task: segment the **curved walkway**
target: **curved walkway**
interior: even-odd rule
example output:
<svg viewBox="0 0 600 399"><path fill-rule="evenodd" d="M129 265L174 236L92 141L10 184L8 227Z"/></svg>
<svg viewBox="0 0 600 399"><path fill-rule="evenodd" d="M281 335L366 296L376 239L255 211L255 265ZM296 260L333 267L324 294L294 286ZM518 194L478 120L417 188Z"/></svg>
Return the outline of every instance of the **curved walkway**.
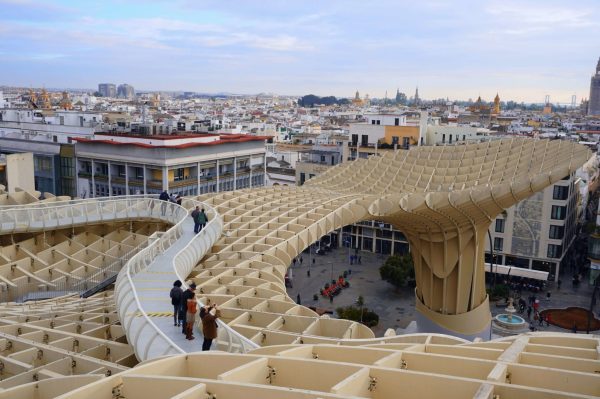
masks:
<svg viewBox="0 0 600 399"><path fill-rule="evenodd" d="M132 220L157 219L174 225L165 232L159 233L140 251L131 258L119 273L115 288L116 305L128 338L134 349L139 360L143 361L162 355L199 351L201 342L186 340L179 328L173 326L172 309L169 294L173 281L179 279L183 281L219 237L222 230L222 220L212 208L206 206L210 221L200 234L193 234L193 223L187 209L203 204L197 201L187 200L180 206L144 196L129 196L79 200L59 201L51 203L28 204L0 209L0 231L7 233L20 233L72 227L96 223ZM244 351L257 347L253 344L243 344L244 338L220 322L222 327L214 346L227 351Z"/></svg>

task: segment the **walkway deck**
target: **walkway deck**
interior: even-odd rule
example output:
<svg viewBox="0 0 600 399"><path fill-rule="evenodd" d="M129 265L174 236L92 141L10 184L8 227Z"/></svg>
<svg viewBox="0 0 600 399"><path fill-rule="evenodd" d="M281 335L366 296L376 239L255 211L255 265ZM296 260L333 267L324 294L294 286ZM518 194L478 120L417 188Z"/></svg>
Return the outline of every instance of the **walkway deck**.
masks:
<svg viewBox="0 0 600 399"><path fill-rule="evenodd" d="M188 218L183 223L184 234L162 254L156 257L146 271L135 274L132 278L141 303L145 312L154 324L184 352L195 352L201 350L202 340L202 333L197 327L194 333L196 339L192 341L187 340L181 332L182 327L175 327L173 321L173 309L169 295L173 282L178 279L173 266L174 257L180 251L191 241L194 236L192 219ZM196 316L196 321L200 320Z"/></svg>

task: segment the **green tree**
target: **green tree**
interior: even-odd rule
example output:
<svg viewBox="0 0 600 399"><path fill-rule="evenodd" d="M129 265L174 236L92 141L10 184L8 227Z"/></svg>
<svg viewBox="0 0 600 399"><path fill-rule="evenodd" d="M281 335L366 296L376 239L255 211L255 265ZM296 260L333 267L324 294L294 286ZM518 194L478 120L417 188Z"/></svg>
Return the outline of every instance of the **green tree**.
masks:
<svg viewBox="0 0 600 399"><path fill-rule="evenodd" d="M359 322L369 327L373 327L377 325L379 321L379 316L373 311L366 308L362 309L356 306L339 307L336 310L339 318Z"/></svg>
<svg viewBox="0 0 600 399"><path fill-rule="evenodd" d="M405 286L410 279L414 279L414 268L411 255L409 254L400 256L396 255L390 256L380 268L380 272L381 278L398 288Z"/></svg>

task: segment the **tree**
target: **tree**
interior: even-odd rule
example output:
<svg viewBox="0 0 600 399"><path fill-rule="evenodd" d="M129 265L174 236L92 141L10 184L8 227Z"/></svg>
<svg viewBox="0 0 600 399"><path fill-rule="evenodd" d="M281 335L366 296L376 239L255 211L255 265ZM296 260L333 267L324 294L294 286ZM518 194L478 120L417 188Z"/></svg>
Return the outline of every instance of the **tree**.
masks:
<svg viewBox="0 0 600 399"><path fill-rule="evenodd" d="M379 316L374 311L364 308L361 312L361 308L352 305L345 307L340 307L336 309L339 318L359 322L369 327L373 327L377 325L379 321Z"/></svg>
<svg viewBox="0 0 600 399"><path fill-rule="evenodd" d="M414 269L411 254L397 256L399 255L391 255L380 268L380 272L381 278L398 288L405 286L410 279L414 279Z"/></svg>

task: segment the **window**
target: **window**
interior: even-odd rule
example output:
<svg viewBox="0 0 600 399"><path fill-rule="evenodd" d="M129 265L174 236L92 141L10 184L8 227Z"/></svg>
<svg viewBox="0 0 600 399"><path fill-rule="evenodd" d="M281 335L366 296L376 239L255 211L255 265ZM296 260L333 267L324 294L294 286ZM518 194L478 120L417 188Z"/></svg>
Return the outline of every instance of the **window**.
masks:
<svg viewBox="0 0 600 399"><path fill-rule="evenodd" d="M558 245L550 244L549 243L547 253L547 257L552 258L560 258L562 254L562 245Z"/></svg>
<svg viewBox="0 0 600 399"><path fill-rule="evenodd" d="M465 141L466 139L466 135L463 135L463 136L462 140Z"/></svg>
<svg viewBox="0 0 600 399"><path fill-rule="evenodd" d="M375 121L378 122L375 124L380 125L381 123L381 121L379 120Z"/></svg>
<svg viewBox="0 0 600 399"><path fill-rule="evenodd" d="M368 135L362 135L361 138L361 146L366 146L364 147L368 146Z"/></svg>
<svg viewBox="0 0 600 399"><path fill-rule="evenodd" d="M452 134L451 133L449 136L449 142L451 145L453 138Z"/></svg>
<svg viewBox="0 0 600 399"><path fill-rule="evenodd" d="M118 176L121 177L125 177L126 174L125 167L124 165L117 165L118 172Z"/></svg>
<svg viewBox="0 0 600 399"><path fill-rule="evenodd" d="M505 224L505 220L503 219L496 219L495 226L495 232L502 233L504 233Z"/></svg>
<svg viewBox="0 0 600 399"><path fill-rule="evenodd" d="M560 220L564 220L566 216L566 206L560 206L554 205L552 206L551 215L551 219Z"/></svg>
<svg viewBox="0 0 600 399"><path fill-rule="evenodd" d="M306 176L305 173L300 173L300 185L303 185L306 180Z"/></svg>
<svg viewBox="0 0 600 399"><path fill-rule="evenodd" d="M549 234L549 238L552 239L562 239L564 235L564 226L550 225Z"/></svg>
<svg viewBox="0 0 600 399"><path fill-rule="evenodd" d="M374 120L372 120L372 124L375 125L376 123L376 121Z"/></svg>
<svg viewBox="0 0 600 399"><path fill-rule="evenodd" d="M410 142L408 137L403 137L402 140L402 147L405 149L409 149L409 146Z"/></svg>
<svg viewBox="0 0 600 399"><path fill-rule="evenodd" d="M566 200L568 197L569 191L569 187L567 186L555 185L553 189L553 199L556 200Z"/></svg>
<svg viewBox="0 0 600 399"><path fill-rule="evenodd" d="M442 143L445 143L446 136L444 133L442 136Z"/></svg>
<svg viewBox="0 0 600 399"><path fill-rule="evenodd" d="M399 137L397 136L392 136L392 145L397 145L399 142Z"/></svg>
<svg viewBox="0 0 600 399"><path fill-rule="evenodd" d="M395 118L395 126L399 126L399 118Z"/></svg>
<svg viewBox="0 0 600 399"><path fill-rule="evenodd" d="M144 177L144 175L143 168L139 167L135 167L135 175L136 179L143 179Z"/></svg>
<svg viewBox="0 0 600 399"><path fill-rule="evenodd" d="M497 237L495 237L494 240L494 250L497 251L502 251L503 249L503 238Z"/></svg>
<svg viewBox="0 0 600 399"><path fill-rule="evenodd" d="M321 155L321 162L325 162L326 160L325 161L325 156L323 155Z"/></svg>
<svg viewBox="0 0 600 399"><path fill-rule="evenodd" d="M179 168L175 170L174 171L174 181L179 181L184 179L184 168Z"/></svg>
<svg viewBox="0 0 600 399"><path fill-rule="evenodd" d="M352 145L355 146L357 145L358 141L358 134L352 134Z"/></svg>
<svg viewBox="0 0 600 399"><path fill-rule="evenodd" d="M52 162L51 158L47 157L39 156L41 157L34 157L34 170L37 172L48 172L52 171Z"/></svg>

